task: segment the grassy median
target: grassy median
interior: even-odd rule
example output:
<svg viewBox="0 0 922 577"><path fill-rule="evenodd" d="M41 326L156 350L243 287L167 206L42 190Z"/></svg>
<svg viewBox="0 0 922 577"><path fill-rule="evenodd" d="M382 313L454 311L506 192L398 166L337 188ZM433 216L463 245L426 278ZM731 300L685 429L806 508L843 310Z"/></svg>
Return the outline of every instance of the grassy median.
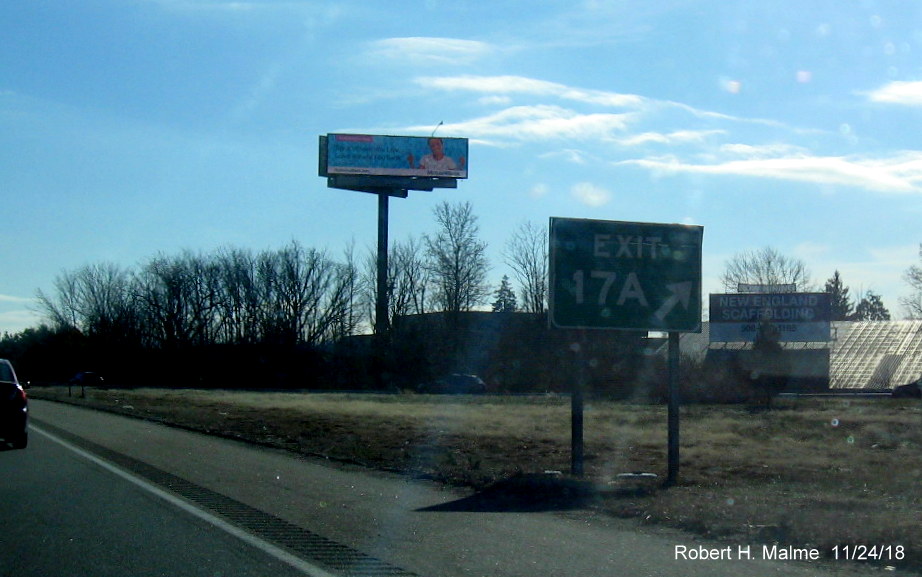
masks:
<svg viewBox="0 0 922 577"><path fill-rule="evenodd" d="M653 473L662 480L666 467L666 414L663 406L596 401L587 403L585 417L586 455L584 480L566 479L570 464L570 410L568 398L553 396L534 397L336 394L147 389L111 390L87 389L85 398L69 397L67 387L30 389L31 396L101 408L297 452L472 487L485 492L516 479L524 480L517 488L535 500L535 508L571 505L596 509L649 524L671 526L730 543L818 548L828 556L836 545L890 546L887 555L867 560L881 566L922 568L922 490L922 404L917 400L823 398L778 401L771 411L734 405L692 405L681 409L681 467L678 486L666 489L648 476L628 476L624 473ZM537 479L562 478L557 493L533 484Z"/></svg>

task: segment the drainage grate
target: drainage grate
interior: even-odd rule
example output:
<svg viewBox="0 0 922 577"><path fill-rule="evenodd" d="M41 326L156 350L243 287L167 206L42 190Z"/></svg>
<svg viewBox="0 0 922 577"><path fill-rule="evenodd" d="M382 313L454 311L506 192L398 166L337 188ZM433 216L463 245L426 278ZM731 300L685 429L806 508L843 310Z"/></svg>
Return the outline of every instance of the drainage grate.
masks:
<svg viewBox="0 0 922 577"><path fill-rule="evenodd" d="M184 498L244 529L254 535L305 559L322 565L326 568L347 577L414 577L414 574L317 534L274 516L128 456L109 449L47 423L33 418L36 424L71 443Z"/></svg>

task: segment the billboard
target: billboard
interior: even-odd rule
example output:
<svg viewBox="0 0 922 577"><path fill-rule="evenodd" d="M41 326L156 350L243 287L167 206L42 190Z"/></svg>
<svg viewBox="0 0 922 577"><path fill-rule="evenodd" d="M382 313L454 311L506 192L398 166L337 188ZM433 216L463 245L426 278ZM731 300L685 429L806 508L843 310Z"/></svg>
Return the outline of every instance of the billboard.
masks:
<svg viewBox="0 0 922 577"><path fill-rule="evenodd" d="M710 294L710 342L754 342L760 326L769 325L775 330L780 342L825 342L831 339L830 321L831 315L829 293L783 293L757 294Z"/></svg>
<svg viewBox="0 0 922 577"><path fill-rule="evenodd" d="M320 165L320 175L346 175L457 178L468 178L468 140L463 138L421 137L350 134L330 134L321 138Z"/></svg>

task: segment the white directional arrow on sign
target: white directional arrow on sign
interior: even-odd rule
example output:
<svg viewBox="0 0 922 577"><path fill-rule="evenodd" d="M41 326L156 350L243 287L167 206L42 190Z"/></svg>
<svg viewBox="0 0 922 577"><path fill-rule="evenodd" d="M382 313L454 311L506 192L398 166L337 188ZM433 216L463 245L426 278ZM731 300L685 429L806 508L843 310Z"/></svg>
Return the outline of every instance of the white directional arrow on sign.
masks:
<svg viewBox="0 0 922 577"><path fill-rule="evenodd" d="M681 282L667 285L665 286L673 293L662 304L655 314L656 318L663 321L676 306L680 304L686 309L688 309L693 286L693 282Z"/></svg>

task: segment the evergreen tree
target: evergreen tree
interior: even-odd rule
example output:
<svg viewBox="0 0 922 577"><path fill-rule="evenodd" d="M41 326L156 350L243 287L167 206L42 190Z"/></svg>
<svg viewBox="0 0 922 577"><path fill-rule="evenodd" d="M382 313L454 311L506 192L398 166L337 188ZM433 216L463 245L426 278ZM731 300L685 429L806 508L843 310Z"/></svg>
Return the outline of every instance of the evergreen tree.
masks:
<svg viewBox="0 0 922 577"><path fill-rule="evenodd" d="M881 296L869 290L866 296L857 304L853 318L855 320L870 320L874 321L885 320L891 320L890 314L887 308L883 305Z"/></svg>
<svg viewBox="0 0 922 577"><path fill-rule="evenodd" d="M494 294L497 299L493 302L492 309L493 312L516 312L517 308L516 296L510 285L508 276L504 275L499 287Z"/></svg>
<svg viewBox="0 0 922 577"><path fill-rule="evenodd" d="M841 321L848 320L852 317L854 310L854 306L851 301L848 287L844 286L839 272L837 269L833 276L825 283L825 292L830 295L831 313L831 321Z"/></svg>

